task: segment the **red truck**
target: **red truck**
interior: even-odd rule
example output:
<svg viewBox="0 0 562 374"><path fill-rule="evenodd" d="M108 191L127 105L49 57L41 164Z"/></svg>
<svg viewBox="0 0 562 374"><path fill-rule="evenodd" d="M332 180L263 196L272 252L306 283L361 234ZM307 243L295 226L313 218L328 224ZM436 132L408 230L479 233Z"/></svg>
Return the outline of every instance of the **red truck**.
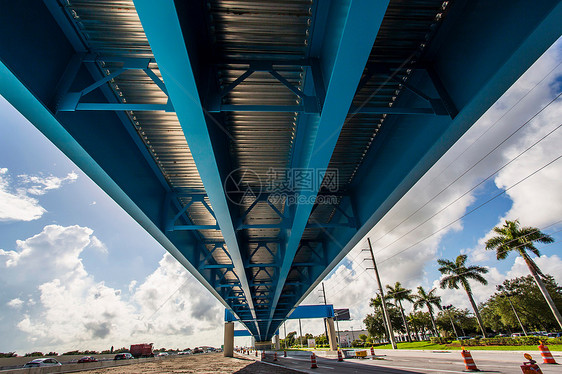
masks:
<svg viewBox="0 0 562 374"><path fill-rule="evenodd" d="M135 344L130 346L130 352L135 358L146 357L152 357L154 356L153 349L153 343L149 343L151 344Z"/></svg>

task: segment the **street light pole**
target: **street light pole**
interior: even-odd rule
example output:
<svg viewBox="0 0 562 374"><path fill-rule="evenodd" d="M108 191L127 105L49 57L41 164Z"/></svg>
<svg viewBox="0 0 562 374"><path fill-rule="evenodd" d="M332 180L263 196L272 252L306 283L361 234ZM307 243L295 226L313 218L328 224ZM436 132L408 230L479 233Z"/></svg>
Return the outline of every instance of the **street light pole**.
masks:
<svg viewBox="0 0 562 374"><path fill-rule="evenodd" d="M285 334L284 345L285 349L287 349L287 339L286 326L286 322L285 320L283 324L284 328L284 332Z"/></svg>
<svg viewBox="0 0 562 374"><path fill-rule="evenodd" d="M447 311L447 314L449 318L453 328L453 330L457 340L458 340L458 335L454 324L449 311L452 307L452 305L447 305L449 306L443 306L442 308Z"/></svg>
<svg viewBox="0 0 562 374"><path fill-rule="evenodd" d="M512 293L504 292L504 287L501 285L499 285L495 288L502 293L501 296L505 296L507 299L512 309L521 328L525 336L527 336L527 334L526 329L525 329L511 300L510 296L514 296L514 294Z"/></svg>
<svg viewBox="0 0 562 374"><path fill-rule="evenodd" d="M301 319L299 319L299 324L300 336L300 340L299 338L300 342L301 348L303 348L302 337L302 330Z"/></svg>
<svg viewBox="0 0 562 374"><path fill-rule="evenodd" d="M338 349L341 347L340 344L341 340L340 339L339 319L339 315L336 311L335 313L336 325L338 337L338 345L337 343Z"/></svg>
<svg viewBox="0 0 562 374"><path fill-rule="evenodd" d="M323 320L325 329L325 333L326 341L330 342L329 341L327 329L327 322L325 317ZM324 282L322 282L322 289L324 304L327 305L327 303L325 291Z"/></svg>

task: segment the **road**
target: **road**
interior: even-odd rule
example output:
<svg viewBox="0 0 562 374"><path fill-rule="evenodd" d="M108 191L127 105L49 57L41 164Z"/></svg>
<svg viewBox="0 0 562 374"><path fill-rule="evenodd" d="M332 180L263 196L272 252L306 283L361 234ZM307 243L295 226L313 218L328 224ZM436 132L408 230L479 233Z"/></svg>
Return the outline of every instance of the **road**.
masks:
<svg viewBox="0 0 562 374"><path fill-rule="evenodd" d="M433 374L444 373L466 373L465 366L459 351L444 351L376 350L376 360L368 359L347 359L343 362L339 362L335 359L329 358L317 357L318 369L310 369L310 359L308 355L298 354L289 351L285 359L281 353L278 358L277 364L293 369L309 373L355 373L359 374L372 372L394 374L421 373ZM478 368L483 372L508 374L521 373L520 365L526 360L522 357L524 352L504 351L471 351L472 356ZM538 352L529 352L538 362L543 373L547 374L562 373L562 365L553 365L541 364L542 360ZM558 363L562 362L562 352L553 352L553 356ZM272 354L267 355L265 362L272 362Z"/></svg>

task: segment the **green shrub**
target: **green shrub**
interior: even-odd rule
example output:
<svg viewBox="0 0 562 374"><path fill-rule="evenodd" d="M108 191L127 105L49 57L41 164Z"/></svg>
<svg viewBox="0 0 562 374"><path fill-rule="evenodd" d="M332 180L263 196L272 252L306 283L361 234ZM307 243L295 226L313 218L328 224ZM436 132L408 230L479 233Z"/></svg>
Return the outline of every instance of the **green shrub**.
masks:
<svg viewBox="0 0 562 374"><path fill-rule="evenodd" d="M431 337L430 340L431 343L434 344L448 344L452 342L452 340L448 338L442 337Z"/></svg>
<svg viewBox="0 0 562 374"><path fill-rule="evenodd" d="M476 339L469 339L460 341L461 346L510 346L539 345L542 340L546 345L551 344L562 344L562 338L543 338L535 336L530 336L526 337L499 337Z"/></svg>
<svg viewBox="0 0 562 374"><path fill-rule="evenodd" d="M42 352L36 351L37 352L27 353L23 356L25 357L40 357L44 356Z"/></svg>

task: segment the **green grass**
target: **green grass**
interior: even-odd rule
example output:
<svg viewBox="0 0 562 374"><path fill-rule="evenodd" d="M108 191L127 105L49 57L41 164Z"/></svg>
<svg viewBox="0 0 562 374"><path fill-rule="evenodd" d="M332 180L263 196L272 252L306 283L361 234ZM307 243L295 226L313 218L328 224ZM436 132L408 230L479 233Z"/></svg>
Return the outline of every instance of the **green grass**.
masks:
<svg viewBox="0 0 562 374"><path fill-rule="evenodd" d="M453 344L435 344L428 342L415 342L409 343L407 342L397 343L398 349L428 350L461 350L461 346L457 343ZM470 346L464 347L468 350L488 350L511 351L533 351L538 349L536 345L526 345L524 346ZM548 345L548 348L552 351L562 351L562 345L556 344ZM393 349L389 343L385 345L376 346L375 349Z"/></svg>

